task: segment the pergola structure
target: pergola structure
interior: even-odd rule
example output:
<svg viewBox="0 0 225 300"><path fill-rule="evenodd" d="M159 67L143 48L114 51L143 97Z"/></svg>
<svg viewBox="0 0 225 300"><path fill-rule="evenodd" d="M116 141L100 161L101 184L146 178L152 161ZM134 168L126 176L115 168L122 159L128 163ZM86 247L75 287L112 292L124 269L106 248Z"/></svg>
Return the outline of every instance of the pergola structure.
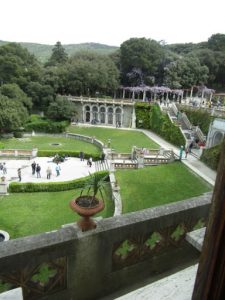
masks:
<svg viewBox="0 0 225 300"><path fill-rule="evenodd" d="M183 97L183 90L177 89L170 89L169 87L161 86L155 86L151 87L146 85L139 85L141 86L129 87L125 87L121 86L121 88L123 91L123 100L125 97L125 95L127 91L131 93L132 96L131 97L134 101L135 97L135 94L141 95L139 94L142 93L142 101L146 101L146 93L149 92L151 96L150 98L156 100L157 95L159 95L163 97L163 98L167 100L169 96L169 94L172 94L173 96L177 95L178 99L180 97L181 101ZM166 94L166 98L164 98L165 96Z"/></svg>

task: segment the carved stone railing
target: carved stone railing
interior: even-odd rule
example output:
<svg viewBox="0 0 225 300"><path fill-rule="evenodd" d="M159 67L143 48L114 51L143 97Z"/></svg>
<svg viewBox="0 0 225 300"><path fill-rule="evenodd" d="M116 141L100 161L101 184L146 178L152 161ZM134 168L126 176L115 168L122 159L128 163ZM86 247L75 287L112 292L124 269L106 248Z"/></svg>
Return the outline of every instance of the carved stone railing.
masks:
<svg viewBox="0 0 225 300"><path fill-rule="evenodd" d="M202 142L206 141L206 137L205 136L199 127L200 126L193 126L192 129L199 140Z"/></svg>
<svg viewBox="0 0 225 300"><path fill-rule="evenodd" d="M192 125L187 116L183 111L182 115L182 119L184 123L187 128L187 129L191 130L192 126Z"/></svg>
<svg viewBox="0 0 225 300"><path fill-rule="evenodd" d="M171 109L176 117L176 114L177 116L178 110L176 104L173 102L172 101L170 108L171 106Z"/></svg>
<svg viewBox="0 0 225 300"><path fill-rule="evenodd" d="M148 279L154 280L155 276L170 271L179 266L190 264L197 261L200 253L185 240L185 235L200 225L205 226L211 202L211 193L205 195L170 204L110 218L103 219L98 222L97 229L83 233L74 225L65 226L59 230L0 243L0 277L1 285L9 284L13 287L21 287L23 291L23 299L43 299L77 299L81 300L88 299L97 299L115 292L118 288L123 288L138 281ZM43 272L46 274L43 279Z"/></svg>
<svg viewBox="0 0 225 300"><path fill-rule="evenodd" d="M0 157L8 157L25 158L33 158L37 156L37 154L38 150L36 149L31 150L17 149L1 149L0 152Z"/></svg>
<svg viewBox="0 0 225 300"><path fill-rule="evenodd" d="M127 105L134 106L134 102L128 99L112 99L96 98L82 97L66 96L68 99L69 100L73 102L85 102L89 103L93 102L97 103L112 104Z"/></svg>

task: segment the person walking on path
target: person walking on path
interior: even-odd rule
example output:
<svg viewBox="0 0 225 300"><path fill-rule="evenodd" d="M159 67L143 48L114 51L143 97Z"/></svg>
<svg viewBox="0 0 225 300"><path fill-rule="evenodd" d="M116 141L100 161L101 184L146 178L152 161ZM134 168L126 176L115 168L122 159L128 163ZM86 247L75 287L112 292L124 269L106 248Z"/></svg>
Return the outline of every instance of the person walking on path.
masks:
<svg viewBox="0 0 225 300"><path fill-rule="evenodd" d="M101 159L101 163L104 163L105 159L105 154L106 153L102 152Z"/></svg>
<svg viewBox="0 0 225 300"><path fill-rule="evenodd" d="M52 171L50 166L48 166L46 171L47 175L47 179L51 179Z"/></svg>
<svg viewBox="0 0 225 300"><path fill-rule="evenodd" d="M193 141L192 141L189 146L189 153L193 152L192 151L193 145L194 145Z"/></svg>
<svg viewBox="0 0 225 300"><path fill-rule="evenodd" d="M56 176L58 177L60 174L61 169L58 163L57 164L55 169L56 171Z"/></svg>
<svg viewBox="0 0 225 300"><path fill-rule="evenodd" d="M81 150L79 156L81 161L84 161L84 152L82 151Z"/></svg>
<svg viewBox="0 0 225 300"><path fill-rule="evenodd" d="M35 161L31 164L32 170L32 175L35 175L36 168L36 164Z"/></svg>
<svg viewBox="0 0 225 300"><path fill-rule="evenodd" d="M21 172L21 168L18 168L17 172L18 174L19 182L21 182L22 178Z"/></svg>
<svg viewBox="0 0 225 300"><path fill-rule="evenodd" d="M37 178L41 178L41 173L40 175L41 168L39 164L37 164L36 167Z"/></svg>
<svg viewBox="0 0 225 300"><path fill-rule="evenodd" d="M6 175L7 173L7 169L5 161L3 164L3 175Z"/></svg>
<svg viewBox="0 0 225 300"><path fill-rule="evenodd" d="M89 157L88 162L87 160L87 165L90 167L92 167L92 157Z"/></svg>
<svg viewBox="0 0 225 300"><path fill-rule="evenodd" d="M184 147L182 145L180 148L179 158L180 162L182 160L183 150L184 152Z"/></svg>
<svg viewBox="0 0 225 300"><path fill-rule="evenodd" d="M185 157L186 159L189 152L189 148L187 146L185 149Z"/></svg>

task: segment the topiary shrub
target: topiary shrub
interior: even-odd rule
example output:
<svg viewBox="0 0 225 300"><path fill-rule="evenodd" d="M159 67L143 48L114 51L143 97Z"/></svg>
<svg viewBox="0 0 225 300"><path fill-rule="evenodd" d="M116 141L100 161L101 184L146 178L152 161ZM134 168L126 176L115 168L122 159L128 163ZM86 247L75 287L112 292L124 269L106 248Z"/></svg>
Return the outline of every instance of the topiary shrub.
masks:
<svg viewBox="0 0 225 300"><path fill-rule="evenodd" d="M214 170L217 170L218 165L221 151L222 144L220 144L208 149L204 149L200 159L203 162L209 167Z"/></svg>
<svg viewBox="0 0 225 300"><path fill-rule="evenodd" d="M36 183L25 183L13 182L9 184L9 192L14 193L35 192L53 192L64 191L74 189L79 189L84 187L87 180L88 180L89 176L77 179L63 182L56 182ZM96 172L96 175L102 178L108 175L108 171L99 171L101 172Z"/></svg>

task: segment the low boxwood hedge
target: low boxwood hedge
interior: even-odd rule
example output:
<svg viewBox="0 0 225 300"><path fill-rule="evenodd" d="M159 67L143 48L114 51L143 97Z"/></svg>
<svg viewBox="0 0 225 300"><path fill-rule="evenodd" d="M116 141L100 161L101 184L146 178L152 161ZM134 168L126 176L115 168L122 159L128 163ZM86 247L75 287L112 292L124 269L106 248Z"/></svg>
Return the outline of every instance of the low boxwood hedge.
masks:
<svg viewBox="0 0 225 300"><path fill-rule="evenodd" d="M25 183L13 182L9 184L9 192L12 193L36 192L56 192L74 189L79 189L83 187L85 183L89 176L73 180L62 182L55 182L35 183ZM104 177L108 174L109 174L108 171L99 171L101 172L96 172L97 176Z"/></svg>
<svg viewBox="0 0 225 300"><path fill-rule="evenodd" d="M54 157L57 153L60 156L77 157L79 157L80 152L79 151L67 150L38 150L37 156L40 157ZM96 161L100 159L100 156L98 154L90 153L85 152L84 154L84 158L87 159L90 157L92 157L93 161Z"/></svg>

